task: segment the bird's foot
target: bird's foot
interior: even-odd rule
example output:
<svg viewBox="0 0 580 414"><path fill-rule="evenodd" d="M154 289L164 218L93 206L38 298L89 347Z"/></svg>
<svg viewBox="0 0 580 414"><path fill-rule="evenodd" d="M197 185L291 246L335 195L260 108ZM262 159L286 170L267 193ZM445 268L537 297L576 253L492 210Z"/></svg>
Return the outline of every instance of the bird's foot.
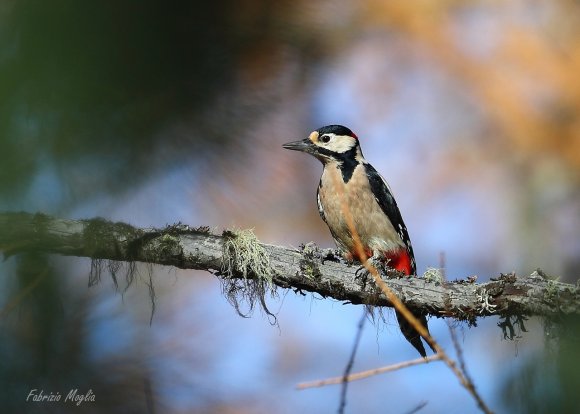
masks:
<svg viewBox="0 0 580 414"><path fill-rule="evenodd" d="M370 278L370 273L367 268L363 265L362 265L358 267L358 268L355 272L355 281L359 282L362 289L365 289L369 281L373 279Z"/></svg>
<svg viewBox="0 0 580 414"><path fill-rule="evenodd" d="M373 268L377 270L380 274L385 274L388 269L390 269L388 265L388 259L386 262L382 256L377 256L373 255L367 259L367 265L366 263L367 268Z"/></svg>
<svg viewBox="0 0 580 414"><path fill-rule="evenodd" d="M377 256L373 255L367 259L367 264L360 267L364 268L369 269L373 268L377 270L381 277L382 278L390 279L391 278L398 278L405 275L403 273L395 269L390 266L390 260L386 259L382 256Z"/></svg>
<svg viewBox="0 0 580 414"><path fill-rule="evenodd" d="M382 265L380 260L373 256L368 258L366 263L361 265L355 272L355 280L359 280L363 288L364 288L369 280L372 280L370 271L373 267L381 272Z"/></svg>

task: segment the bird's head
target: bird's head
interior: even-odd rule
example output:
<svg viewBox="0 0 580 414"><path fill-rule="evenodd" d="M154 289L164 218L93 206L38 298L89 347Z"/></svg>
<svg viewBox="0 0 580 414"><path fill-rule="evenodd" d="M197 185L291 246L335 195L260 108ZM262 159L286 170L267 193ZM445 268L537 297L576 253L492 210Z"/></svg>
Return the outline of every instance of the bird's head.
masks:
<svg viewBox="0 0 580 414"><path fill-rule="evenodd" d="M298 151L309 153L318 159L324 164L334 161L339 162L347 160L352 161L362 159L362 155L357 136L349 129L340 125L329 125L318 129L309 134L308 138L298 141L290 142L283 145L283 148Z"/></svg>

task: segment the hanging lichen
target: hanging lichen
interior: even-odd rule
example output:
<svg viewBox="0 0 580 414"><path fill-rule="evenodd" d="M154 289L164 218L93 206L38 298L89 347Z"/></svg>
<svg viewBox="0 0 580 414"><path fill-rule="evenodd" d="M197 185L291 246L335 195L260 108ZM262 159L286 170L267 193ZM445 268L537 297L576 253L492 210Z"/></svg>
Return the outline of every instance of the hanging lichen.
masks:
<svg viewBox="0 0 580 414"><path fill-rule="evenodd" d="M276 317L267 307L265 300L266 292L272 296L276 295L275 287L272 281L273 273L268 253L251 230L228 230L223 233L224 240L223 245L223 263L220 273L222 277L222 292L234 307L240 316L248 317L255 307L256 303L260 304L262 310L272 319L271 323L276 324ZM243 311L241 305L244 301L247 306L247 310Z"/></svg>

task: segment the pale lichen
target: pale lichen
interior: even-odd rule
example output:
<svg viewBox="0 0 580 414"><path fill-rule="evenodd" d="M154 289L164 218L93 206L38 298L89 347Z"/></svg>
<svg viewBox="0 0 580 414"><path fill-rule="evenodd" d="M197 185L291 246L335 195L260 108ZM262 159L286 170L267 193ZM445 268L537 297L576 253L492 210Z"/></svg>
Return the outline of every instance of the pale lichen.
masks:
<svg viewBox="0 0 580 414"><path fill-rule="evenodd" d="M303 276L310 280L315 280L321 278L321 273L319 269L318 265L323 262L322 254L320 249L313 241L301 246L302 254L303 258L300 262L300 269Z"/></svg>
<svg viewBox="0 0 580 414"><path fill-rule="evenodd" d="M486 313L493 314L496 310L497 306L489 302L492 298L489 292L485 289L479 289L476 293L477 300L480 302L480 306L479 313L481 314Z"/></svg>
<svg viewBox="0 0 580 414"><path fill-rule="evenodd" d="M222 277L222 290L227 299L241 316L247 317L254 308L256 303L259 302L263 311L276 323L275 315L268 309L265 300L266 292L274 296L276 293L272 278L274 274L268 254L251 229L241 230L236 229L223 232L222 267L220 273ZM240 302L246 302L248 308L245 312L241 310Z"/></svg>
<svg viewBox="0 0 580 414"><path fill-rule="evenodd" d="M264 280L270 285L272 285L272 271L268 254L251 229L233 230L224 232L223 255L222 274L232 277L235 275L241 275L245 280L250 276Z"/></svg>
<svg viewBox="0 0 580 414"><path fill-rule="evenodd" d="M425 272L423 276L424 280L428 282L439 283L443 283L444 279L443 272L441 269L436 268L428 267Z"/></svg>
<svg viewBox="0 0 580 414"><path fill-rule="evenodd" d="M545 292L545 296L544 296L546 300L551 301L557 299L559 293L558 284L557 280L553 279L548 279L547 282Z"/></svg>

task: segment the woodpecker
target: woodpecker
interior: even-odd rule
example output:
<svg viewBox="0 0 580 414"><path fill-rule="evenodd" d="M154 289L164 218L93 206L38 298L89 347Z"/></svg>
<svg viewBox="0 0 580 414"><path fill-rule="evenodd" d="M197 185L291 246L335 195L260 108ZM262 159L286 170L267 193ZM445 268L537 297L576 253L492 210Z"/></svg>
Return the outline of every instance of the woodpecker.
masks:
<svg viewBox="0 0 580 414"><path fill-rule="evenodd" d="M371 258L410 276L416 274L416 265L412 245L400 212L389 186L384 179L363 156L358 138L350 129L340 125L328 125L314 131L305 139L284 144L283 148L311 154L323 163L323 170L317 190L317 201L319 214L329 228L334 241L346 260L361 262L367 258ZM425 358L426 354L420 335L400 313L395 311L401 331L408 342ZM364 254L355 244L355 237L351 234L348 221L345 217L345 208L349 211L352 218L351 224L358 235ZM424 314L417 312L413 313L427 329L427 322Z"/></svg>

